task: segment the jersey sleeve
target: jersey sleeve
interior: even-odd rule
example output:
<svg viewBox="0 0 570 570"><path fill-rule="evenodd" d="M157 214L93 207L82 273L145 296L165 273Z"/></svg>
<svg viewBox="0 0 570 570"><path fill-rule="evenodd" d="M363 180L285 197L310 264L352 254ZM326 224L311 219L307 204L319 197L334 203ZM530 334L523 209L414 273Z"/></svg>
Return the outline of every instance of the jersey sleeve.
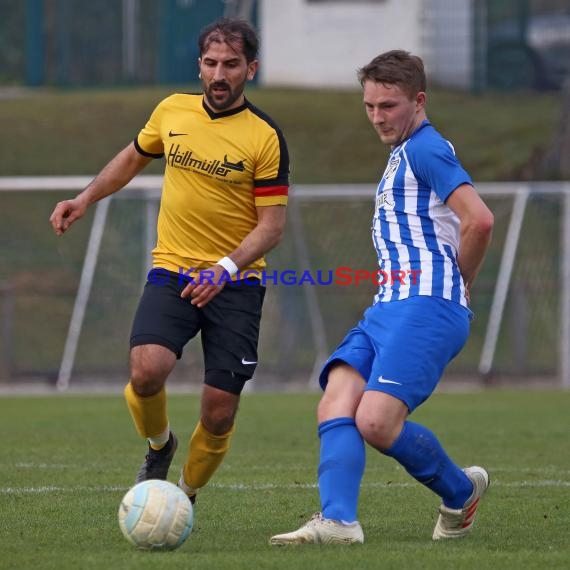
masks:
<svg viewBox="0 0 570 570"><path fill-rule="evenodd" d="M163 102L161 102L154 110L144 128L138 134L134 141L135 149L142 155L151 158L160 158L164 156L164 148L163 141L160 134L160 129L162 114Z"/></svg>
<svg viewBox="0 0 570 570"><path fill-rule="evenodd" d="M442 202L445 202L454 190L463 184L473 185L472 179L462 166L456 156L453 146L446 139L440 138L436 140L430 140L428 144L416 144L408 158L413 171L421 180L435 192Z"/></svg>
<svg viewBox="0 0 570 570"><path fill-rule="evenodd" d="M286 142L280 130L275 128L265 142L261 150L254 175L254 198L256 206L286 205L288 199L289 177L289 156Z"/></svg>

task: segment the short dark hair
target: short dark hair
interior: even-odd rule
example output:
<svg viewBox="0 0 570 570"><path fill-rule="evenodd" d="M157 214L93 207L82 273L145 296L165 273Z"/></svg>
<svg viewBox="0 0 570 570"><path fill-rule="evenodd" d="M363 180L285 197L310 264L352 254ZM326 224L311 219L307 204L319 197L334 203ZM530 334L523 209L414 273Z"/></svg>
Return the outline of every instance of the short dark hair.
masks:
<svg viewBox="0 0 570 570"><path fill-rule="evenodd" d="M396 85L400 87L410 99L414 98L418 92L425 92L427 84L423 61L420 57L413 55L406 51L402 50L391 50L375 57L370 63L358 70L358 78L362 87L367 80L390 85Z"/></svg>
<svg viewBox="0 0 570 570"><path fill-rule="evenodd" d="M248 63L256 59L259 51L259 39L256 31L248 21L239 19L222 18L203 28L199 36L198 41L200 56L206 51L213 42L222 43L227 43L232 49L238 53L242 52L245 56Z"/></svg>

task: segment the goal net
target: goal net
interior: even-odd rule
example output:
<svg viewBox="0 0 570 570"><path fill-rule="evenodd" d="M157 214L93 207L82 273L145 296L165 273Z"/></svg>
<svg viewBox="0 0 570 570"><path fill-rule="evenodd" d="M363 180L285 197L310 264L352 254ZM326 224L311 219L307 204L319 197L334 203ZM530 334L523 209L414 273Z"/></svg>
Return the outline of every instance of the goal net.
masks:
<svg viewBox="0 0 570 570"><path fill-rule="evenodd" d="M79 177L0 178L0 208L3 213L0 279L0 386L35 381L65 388L108 389L121 387L128 379L128 350L131 321L150 265L149 253L154 241L161 176L139 176L123 191L92 208L64 237L55 238L47 220L56 202L75 195L90 179ZM443 382L485 382L502 381L570 387L569 293L570 265L570 183L502 184L478 184L478 189L495 214L495 230L492 245L472 293L472 309L476 314L467 346L447 369ZM323 360L361 316L377 289L369 275L378 269L370 237L374 184L299 186L292 188L285 239L268 257L267 286L260 341L260 364L251 387L256 390L292 390L316 388L315 376ZM203 373L200 339L189 342L168 383L190 389L201 386Z"/></svg>

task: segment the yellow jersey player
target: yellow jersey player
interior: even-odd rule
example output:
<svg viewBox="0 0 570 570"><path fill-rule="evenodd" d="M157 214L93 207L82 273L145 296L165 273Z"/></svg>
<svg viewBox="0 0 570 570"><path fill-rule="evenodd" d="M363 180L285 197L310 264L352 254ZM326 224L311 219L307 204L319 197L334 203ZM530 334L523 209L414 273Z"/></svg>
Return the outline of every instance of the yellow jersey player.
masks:
<svg viewBox="0 0 570 570"><path fill-rule="evenodd" d="M199 68L203 94L175 94L161 101L133 142L115 156L76 198L58 203L50 219L56 234L61 236L93 203L121 189L152 160L165 157L165 172L158 223L158 238L153 254L153 266L136 312L131 333L130 380L125 390L127 404L139 434L148 441L148 452L135 480L166 479L178 443L167 417L165 383L185 345L200 332L203 346L205 375L201 401L201 414L190 440L179 484L194 503L196 492L208 482L228 451L241 391L256 369L259 327L265 288L256 277L265 268L264 254L280 242L285 225L289 166L287 146L281 131L272 120L244 97L245 82L253 79L258 68L258 36L250 24L241 20L222 19L204 28L199 36ZM240 278L250 270L249 278Z"/></svg>

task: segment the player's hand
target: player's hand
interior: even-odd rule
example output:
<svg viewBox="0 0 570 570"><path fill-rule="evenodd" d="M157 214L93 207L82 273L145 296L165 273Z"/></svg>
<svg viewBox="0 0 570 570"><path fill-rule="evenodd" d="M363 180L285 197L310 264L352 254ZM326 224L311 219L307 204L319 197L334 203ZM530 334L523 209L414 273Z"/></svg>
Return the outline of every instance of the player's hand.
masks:
<svg viewBox="0 0 570 570"><path fill-rule="evenodd" d="M57 236L61 236L75 221L79 219L85 214L87 207L85 203L80 198L74 198L76 199L62 201L57 204L49 220Z"/></svg>
<svg viewBox="0 0 570 570"><path fill-rule="evenodd" d="M468 306L470 306L471 302L470 288L469 285L466 285L465 288L465 295L466 301Z"/></svg>
<svg viewBox="0 0 570 570"><path fill-rule="evenodd" d="M194 282L190 282L184 289L181 294L181 298L186 298L191 297L191 304L201 308L207 304L212 299L224 288L226 281L222 277L225 271L227 279L227 273L224 268L216 264L207 270L201 271L199 276L195 277Z"/></svg>

